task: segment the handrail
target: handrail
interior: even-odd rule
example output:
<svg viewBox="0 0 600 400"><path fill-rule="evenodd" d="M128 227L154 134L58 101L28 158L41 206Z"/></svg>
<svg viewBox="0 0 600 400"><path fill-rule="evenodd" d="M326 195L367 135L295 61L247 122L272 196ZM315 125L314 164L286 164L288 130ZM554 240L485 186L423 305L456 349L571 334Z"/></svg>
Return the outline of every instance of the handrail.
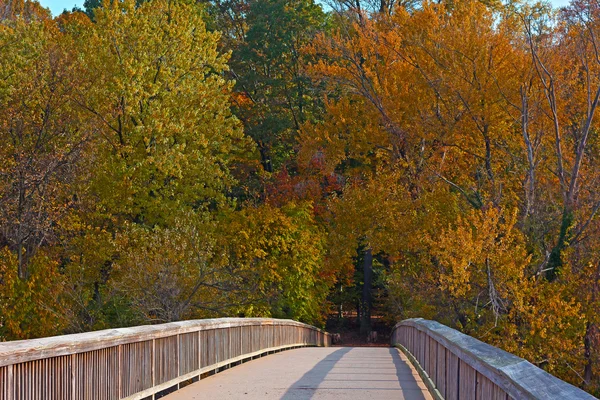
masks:
<svg viewBox="0 0 600 400"><path fill-rule="evenodd" d="M569 399L596 399L588 393L553 376L523 359L436 322L417 318L402 321L394 327L391 337L391 344L400 347L415 359L434 385L440 397L450 400L459 399L534 399L538 400Z"/></svg>
<svg viewBox="0 0 600 400"><path fill-rule="evenodd" d="M146 398L190 380L198 379L201 375L268 352L303 346L330 346L331 336L318 328L291 320L255 318L221 318L215 319L183 321L158 325L132 327L28 340L0 343L0 400L35 400L40 399L73 400L85 399L104 400L122 399L133 400Z"/></svg>

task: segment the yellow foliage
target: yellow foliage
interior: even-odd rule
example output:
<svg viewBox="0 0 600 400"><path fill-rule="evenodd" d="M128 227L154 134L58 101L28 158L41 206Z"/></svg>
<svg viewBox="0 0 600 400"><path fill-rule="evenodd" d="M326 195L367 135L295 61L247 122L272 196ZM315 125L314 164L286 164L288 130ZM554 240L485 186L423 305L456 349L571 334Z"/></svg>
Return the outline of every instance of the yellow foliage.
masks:
<svg viewBox="0 0 600 400"><path fill-rule="evenodd" d="M30 261L30 277L26 282L18 277L18 265L16 256L5 248L0 251L0 341L51 336L61 333L68 323L64 317L65 313L63 300L64 286L58 268L58 263L42 252L38 252Z"/></svg>

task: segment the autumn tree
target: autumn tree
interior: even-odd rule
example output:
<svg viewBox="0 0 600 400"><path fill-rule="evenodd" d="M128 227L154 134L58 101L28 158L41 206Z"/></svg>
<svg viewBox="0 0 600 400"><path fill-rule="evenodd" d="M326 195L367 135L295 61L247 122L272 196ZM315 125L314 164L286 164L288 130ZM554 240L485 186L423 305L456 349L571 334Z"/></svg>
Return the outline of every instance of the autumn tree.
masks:
<svg viewBox="0 0 600 400"><path fill-rule="evenodd" d="M598 78L599 59L597 54L598 6L594 3L574 1L560 12L558 19L559 23L542 30L535 14L526 14L522 17L526 32L527 42L535 72L545 98L545 112L547 123L551 128L548 143L551 163L548 167L553 173L543 191L551 196L555 204L551 216L558 223L543 239L546 249L546 256L539 268L549 281L569 282L577 288L577 281L584 285L577 293L587 293L579 299L585 305L584 314L587 320L584 342L586 364L582 382L593 388L593 365L597 364L595 351L598 338L595 319L597 311L593 294L597 275L596 260L592 255L595 243L590 234L595 230L598 207L597 167L595 125L600 89ZM547 41L553 39L552 45Z"/></svg>
<svg viewBox="0 0 600 400"><path fill-rule="evenodd" d="M577 276L567 273L554 285L539 281L548 257L543 249L554 229L555 191L549 187L556 181L549 163L556 159L548 132L552 125L544 95L544 83L539 80L521 20L512 9L475 2L424 4L417 10L398 7L391 15L362 13L330 37L321 36L312 50L323 54L323 61L312 68L314 78L326 81L339 97L331 96L327 106L328 116L323 122L303 126L301 158L306 166L319 156L326 170L339 173L370 189L364 194L383 207L372 212L383 215L397 215L396 222L407 228L409 235L398 235L381 249L393 262L388 286L403 315L410 315L416 307L424 314L444 320L480 336L513 330L525 347L515 351L575 381L576 376L569 367L581 369L582 327L579 304L570 300ZM555 326L575 326L563 344L565 358L553 353L552 362L545 361L553 346L533 340L542 320L551 316ZM377 180L398 187L406 198L405 213L394 213L385 202L375 200ZM473 294L443 295L449 268L466 280L456 286L469 291L471 267L478 271L482 283ZM520 242L498 251L507 259L493 263L460 253L471 246L490 254L516 228ZM453 230L447 240L456 240L455 245L446 248L439 232L464 224L464 231ZM553 56L552 38L544 39L544 55ZM345 190L340 200L350 206L354 190ZM479 220L497 220L497 228L481 226ZM562 310L538 313L539 304ZM518 298L497 295L504 290L512 290ZM370 215L371 226L383 225L378 217ZM486 233L491 234L488 244L480 241ZM484 311L472 316L470 311L483 307ZM384 177L396 176L395 182L380 180ZM467 256L467 260L454 259L456 255ZM369 223L360 229L370 233ZM555 60L566 69L567 62ZM513 215L513 210L525 210Z"/></svg>
<svg viewBox="0 0 600 400"><path fill-rule="evenodd" d="M58 250L63 230L60 224L76 210L73 187L79 178L85 151L94 131L85 119L83 111L77 106L75 99L85 78L73 51L73 40L48 21L48 12L36 3L25 2L21 11L14 9L11 18L0 22L0 64L3 74L0 84L0 112L2 121L0 125L0 250L0 271L2 337L13 338L37 336L54 333L62 327L60 296L62 289L59 271L60 255Z"/></svg>
<svg viewBox="0 0 600 400"><path fill-rule="evenodd" d="M36 20L38 21L51 19L51 14L49 10L41 6L39 2L28 0L3 0L0 4L0 21L13 20L19 20L29 21Z"/></svg>

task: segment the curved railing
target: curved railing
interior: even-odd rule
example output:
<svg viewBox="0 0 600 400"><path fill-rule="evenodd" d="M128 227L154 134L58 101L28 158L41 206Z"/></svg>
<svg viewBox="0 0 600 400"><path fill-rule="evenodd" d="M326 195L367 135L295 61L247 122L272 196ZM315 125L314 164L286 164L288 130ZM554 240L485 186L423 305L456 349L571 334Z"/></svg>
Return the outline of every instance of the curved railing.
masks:
<svg viewBox="0 0 600 400"><path fill-rule="evenodd" d="M392 331L391 343L404 351L424 374L424 379L435 397L449 400L462 399L487 399L491 400L524 399L555 400L562 399L595 399L595 397L549 374L525 360L436 322L418 318L403 321L397 324Z"/></svg>
<svg viewBox="0 0 600 400"><path fill-rule="evenodd" d="M142 399L164 391L176 389L180 383L196 380L202 375L262 354L302 346L328 346L332 343L330 335L312 326L289 320L250 318L223 318L217 319L185 321L158 325L106 330L94 332L37 339L0 343L0 400L15 400L52 399L61 400Z"/></svg>

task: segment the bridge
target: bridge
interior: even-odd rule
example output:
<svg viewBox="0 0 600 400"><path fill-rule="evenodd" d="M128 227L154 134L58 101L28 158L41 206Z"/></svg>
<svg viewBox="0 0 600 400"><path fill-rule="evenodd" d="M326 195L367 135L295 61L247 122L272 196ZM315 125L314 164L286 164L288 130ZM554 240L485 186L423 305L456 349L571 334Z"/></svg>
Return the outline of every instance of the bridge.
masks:
<svg viewBox="0 0 600 400"><path fill-rule="evenodd" d="M522 359L433 321L414 319L402 321L393 328L390 348L331 347L331 335L315 327L289 320L250 318L221 318L108 330L38 339L0 343L0 400L130 400L163 398L167 400L200 399L370 399L447 399L451 400L566 399L595 399L591 395L551 375Z"/></svg>

